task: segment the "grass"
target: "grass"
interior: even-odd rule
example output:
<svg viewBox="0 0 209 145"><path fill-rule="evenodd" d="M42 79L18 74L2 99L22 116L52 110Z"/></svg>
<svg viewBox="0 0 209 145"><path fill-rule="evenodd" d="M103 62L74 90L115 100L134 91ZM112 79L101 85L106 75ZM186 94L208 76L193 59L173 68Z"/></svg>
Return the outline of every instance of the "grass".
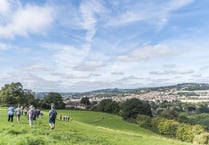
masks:
<svg viewBox="0 0 209 145"><path fill-rule="evenodd" d="M58 117L56 123L56 128L53 130L49 129L47 112L44 112L44 116L37 120L32 128L29 127L28 121L25 116L21 116L21 122L22 123L18 124L15 119L13 123L7 122L7 109L0 109L0 145L191 145L191 144L170 139L165 138L155 134L147 130L140 128L136 125L124 121L118 116L113 115L104 113L84 111L62 110L58 110ZM72 116L73 120L70 122L59 121L59 114Z"/></svg>

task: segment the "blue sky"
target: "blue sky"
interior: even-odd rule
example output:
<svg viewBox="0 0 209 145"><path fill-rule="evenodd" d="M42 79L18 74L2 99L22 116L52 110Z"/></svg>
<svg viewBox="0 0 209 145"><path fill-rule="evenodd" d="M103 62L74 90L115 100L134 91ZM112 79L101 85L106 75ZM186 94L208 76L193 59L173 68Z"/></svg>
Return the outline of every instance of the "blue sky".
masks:
<svg viewBox="0 0 209 145"><path fill-rule="evenodd" d="M108 88L129 88L152 87L170 85L189 82L209 83L209 1L205 0L148 0L59 0L0 0L0 86L13 82L21 82L24 88L36 91L71 92L77 92Z"/></svg>

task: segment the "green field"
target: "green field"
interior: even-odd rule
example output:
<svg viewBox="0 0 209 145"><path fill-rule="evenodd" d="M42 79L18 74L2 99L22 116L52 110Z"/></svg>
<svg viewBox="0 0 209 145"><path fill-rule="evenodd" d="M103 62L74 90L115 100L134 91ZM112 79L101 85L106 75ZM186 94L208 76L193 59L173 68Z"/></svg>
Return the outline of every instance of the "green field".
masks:
<svg viewBox="0 0 209 145"><path fill-rule="evenodd" d="M37 120L32 128L29 127L27 118L25 116L21 116L21 122L22 123L18 124L15 119L13 123L7 122L7 109L0 109L0 145L191 145L191 144L170 139L165 138L155 134L147 130L140 128L136 125L124 121L119 117L114 115L103 113L83 111L62 110L58 110L58 117L56 123L56 128L53 130L49 129L47 112L44 112L44 116ZM70 122L59 121L59 114L72 116L73 120Z"/></svg>

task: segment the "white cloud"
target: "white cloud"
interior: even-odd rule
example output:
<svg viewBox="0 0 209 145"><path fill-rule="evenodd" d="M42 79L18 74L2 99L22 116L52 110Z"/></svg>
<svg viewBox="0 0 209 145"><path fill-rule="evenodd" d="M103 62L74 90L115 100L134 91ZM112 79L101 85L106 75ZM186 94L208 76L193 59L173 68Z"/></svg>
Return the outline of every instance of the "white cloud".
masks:
<svg viewBox="0 0 209 145"><path fill-rule="evenodd" d="M45 48L51 49L52 52L53 50L52 57L53 59L51 63L55 67L57 71L63 71L61 72L65 75L71 76L75 76L79 75L83 76L83 74L79 74L76 70L73 69L73 67L78 66L81 64L86 55L86 51L84 49L75 47L70 45L63 44L51 43L47 43L40 45Z"/></svg>
<svg viewBox="0 0 209 145"><path fill-rule="evenodd" d="M2 50L6 50L10 48L11 48L11 46L7 44L3 43L0 42L0 52Z"/></svg>
<svg viewBox="0 0 209 145"><path fill-rule="evenodd" d="M128 76L121 79L118 81L126 83L130 82L133 83L131 82L136 82L141 79L142 79L144 78L140 78L133 75L129 76Z"/></svg>
<svg viewBox="0 0 209 145"><path fill-rule="evenodd" d="M209 66L208 65L200 67L200 71L208 70L209 68Z"/></svg>
<svg viewBox="0 0 209 145"><path fill-rule="evenodd" d="M56 53L54 53L55 62L59 65L63 66L64 68L68 66L69 67L73 67L75 65L80 63L85 56L85 51L79 48L75 48L75 47L70 45L54 44L55 45L51 47L57 48L55 49Z"/></svg>
<svg viewBox="0 0 209 145"><path fill-rule="evenodd" d="M111 72L111 75L117 75L115 76L120 75L118 76L123 75L124 75L124 72Z"/></svg>
<svg viewBox="0 0 209 145"><path fill-rule="evenodd" d="M196 71L190 70L167 70L163 71L154 71L150 72L150 74L155 75L180 75L178 74L182 75L185 75L192 74Z"/></svg>
<svg viewBox="0 0 209 145"><path fill-rule="evenodd" d="M87 42L91 42L91 41L95 34L97 30L96 26L97 24L97 15L101 15L105 10L103 6L100 2L101 1L96 0L93 0L89 1L83 1L80 6L80 10L81 16L82 21L81 21L80 25L83 29L87 30L86 36L86 40Z"/></svg>
<svg viewBox="0 0 209 145"><path fill-rule="evenodd" d="M7 73L2 73L0 77L0 85L3 86L4 84L8 84L12 82L19 82L23 85L25 89L32 89L32 91L58 91L63 90L62 87L62 86L59 80L58 81L54 79L49 79L51 80L46 79L45 76L38 76L41 74L34 74L29 72L19 71L17 72L11 71Z"/></svg>
<svg viewBox="0 0 209 145"><path fill-rule="evenodd" d="M57 91L62 88L59 85L59 81L56 81L52 79L50 80L48 80L43 77L38 76L30 73L18 73L15 75L19 77L14 81L22 82L21 83L23 84L24 88L33 88L33 91Z"/></svg>
<svg viewBox="0 0 209 145"><path fill-rule="evenodd" d="M168 5L168 9L173 10L175 10L185 6L193 2L195 0L180 0L182 1L177 0L173 0L169 2Z"/></svg>
<svg viewBox="0 0 209 145"><path fill-rule="evenodd" d="M193 0L180 0L182 1L176 0L173 0L169 1L161 2L155 1L151 1L143 2L143 3L139 1L137 2L135 1L127 3L127 1L125 2L122 1L121 4L117 5L117 9L119 8L123 10L124 11L117 14L113 16L115 17L110 16L107 23L108 26L122 26L130 24L136 22L146 22L157 25L159 29L166 25L170 13L189 4L193 2Z"/></svg>
<svg viewBox="0 0 209 145"><path fill-rule="evenodd" d="M197 78L198 78L202 77L202 74L195 74L193 75L192 76L192 77Z"/></svg>
<svg viewBox="0 0 209 145"><path fill-rule="evenodd" d="M162 67L165 68L169 68L167 69L171 68L175 68L177 66L174 64L163 64Z"/></svg>
<svg viewBox="0 0 209 145"><path fill-rule="evenodd" d="M9 4L8 0L1 0L0 3L0 14L3 13L7 12L9 9Z"/></svg>
<svg viewBox="0 0 209 145"><path fill-rule="evenodd" d="M159 45L150 46L146 46L142 48L136 49L128 54L129 55L123 55L118 57L119 60L126 61L135 61L147 59L151 59L153 58L167 56L172 54L172 50L165 45L157 44Z"/></svg>
<svg viewBox="0 0 209 145"><path fill-rule="evenodd" d="M13 13L9 18L5 18L3 19L7 19L6 24L4 24L0 25L0 37L3 38L12 38L18 35L21 36L26 36L31 33L35 33L37 34L45 32L45 30L49 28L52 23L54 19L54 14L52 8L48 7L44 7L32 5L26 5L25 7L21 7L16 10L15 9Z"/></svg>
<svg viewBox="0 0 209 145"><path fill-rule="evenodd" d="M86 73L85 71L96 71L100 68L104 67L107 65L105 61L106 57L102 55L100 55L100 53L95 52L87 53L86 47L78 48L79 47L74 47L70 45L65 44L49 43L45 43L40 46L42 47L50 49L53 51L53 55L52 53L54 59L53 62L55 66L56 64L57 69L61 70L66 73L72 75L78 74L78 71L82 71L80 73L83 71Z"/></svg>
<svg viewBox="0 0 209 145"><path fill-rule="evenodd" d="M145 20L147 19L147 16L144 14L138 12L138 13L134 11L130 10L131 11L128 11L124 13L113 18L110 17L107 23L108 26L121 26L129 24L135 22Z"/></svg>
<svg viewBox="0 0 209 145"><path fill-rule="evenodd" d="M113 83L109 81L109 82L101 80L97 80L95 81L79 81L75 83L71 86L69 86L73 89L71 90L77 91L81 91L77 88L83 88L82 91L85 91L94 90L108 88L113 88L114 84Z"/></svg>
<svg viewBox="0 0 209 145"><path fill-rule="evenodd" d="M77 66L74 66L73 69L80 71L93 71L97 69L105 66L105 64L103 62L99 61L87 61L83 62Z"/></svg>
<svg viewBox="0 0 209 145"><path fill-rule="evenodd" d="M21 67L22 70L33 72L40 71L49 71L53 69L48 68L50 67L44 64L32 64L30 65L29 65Z"/></svg>

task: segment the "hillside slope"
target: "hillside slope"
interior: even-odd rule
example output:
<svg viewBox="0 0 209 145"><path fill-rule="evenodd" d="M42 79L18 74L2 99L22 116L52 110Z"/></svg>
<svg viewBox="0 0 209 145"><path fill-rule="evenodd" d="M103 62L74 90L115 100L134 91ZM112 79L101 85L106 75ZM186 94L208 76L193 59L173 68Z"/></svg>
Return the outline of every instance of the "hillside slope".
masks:
<svg viewBox="0 0 209 145"><path fill-rule="evenodd" d="M57 118L56 127L54 130L50 130L48 125L48 121L47 112L44 112L44 116L37 120L32 128L29 127L27 118L25 116L21 116L21 124L16 123L15 119L13 123L7 123L7 113L6 109L0 109L0 134L1 138L0 141L0 145L189 145L189 143L185 143L178 141L161 137L151 132L144 129L138 127L137 125L128 123L120 119L120 117L104 113L81 111L62 110L58 110L58 118L60 114L73 116L73 120L70 122L66 122L58 120Z"/></svg>

